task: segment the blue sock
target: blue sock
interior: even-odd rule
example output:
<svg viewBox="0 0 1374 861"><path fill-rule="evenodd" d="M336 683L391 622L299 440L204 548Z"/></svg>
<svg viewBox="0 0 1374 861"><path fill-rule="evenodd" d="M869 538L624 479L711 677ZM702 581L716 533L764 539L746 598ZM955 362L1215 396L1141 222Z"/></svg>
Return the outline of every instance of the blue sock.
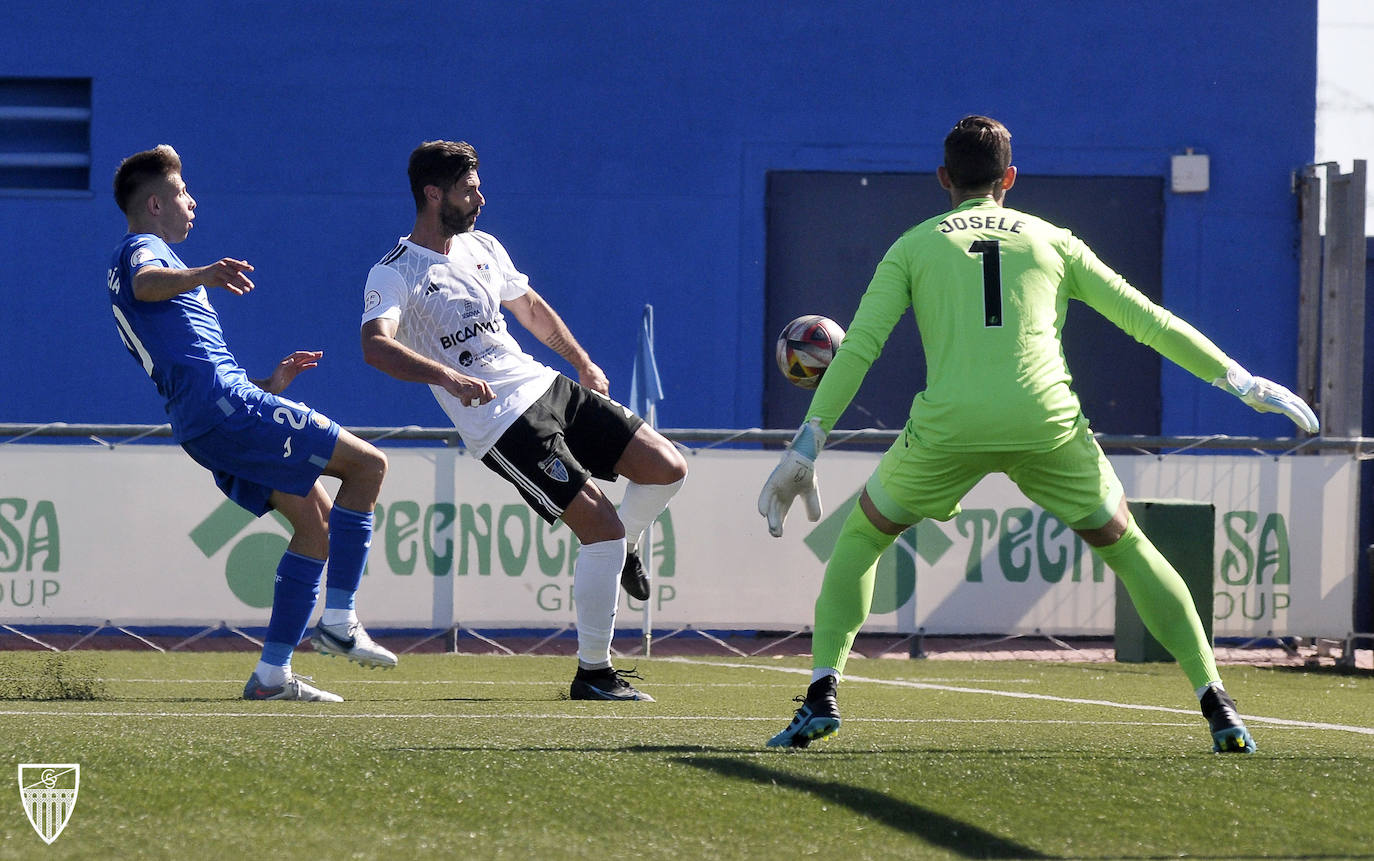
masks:
<svg viewBox="0 0 1374 861"><path fill-rule="evenodd" d="M292 652L304 636L319 593L319 586L325 563L287 550L283 555L277 569L272 609L264 644L262 659L264 663L282 667L289 666Z"/></svg>
<svg viewBox="0 0 1374 861"><path fill-rule="evenodd" d="M329 553L325 603L326 609L354 610L354 599L366 566L373 532L373 512L356 512L334 504L329 519Z"/></svg>

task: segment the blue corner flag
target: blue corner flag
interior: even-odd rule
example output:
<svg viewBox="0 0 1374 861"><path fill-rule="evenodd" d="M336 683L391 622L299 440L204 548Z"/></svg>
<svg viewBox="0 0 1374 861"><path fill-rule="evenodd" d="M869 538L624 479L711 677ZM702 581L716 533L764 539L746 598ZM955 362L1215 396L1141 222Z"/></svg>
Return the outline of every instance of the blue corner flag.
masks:
<svg viewBox="0 0 1374 861"><path fill-rule="evenodd" d="M657 368L654 351L653 305L646 305L643 312L631 382L630 406L633 411L647 421L651 427L656 427L656 402L664 398L661 380Z"/></svg>

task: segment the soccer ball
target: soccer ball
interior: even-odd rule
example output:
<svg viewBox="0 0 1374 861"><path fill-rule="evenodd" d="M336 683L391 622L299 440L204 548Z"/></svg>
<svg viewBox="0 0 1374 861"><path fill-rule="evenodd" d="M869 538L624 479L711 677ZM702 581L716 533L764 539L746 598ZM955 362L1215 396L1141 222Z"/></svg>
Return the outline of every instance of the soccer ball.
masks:
<svg viewBox="0 0 1374 861"><path fill-rule="evenodd" d="M793 320L784 327L776 342L775 355L777 365L789 382L805 389L816 388L845 336L844 330L831 319L818 315L804 315Z"/></svg>

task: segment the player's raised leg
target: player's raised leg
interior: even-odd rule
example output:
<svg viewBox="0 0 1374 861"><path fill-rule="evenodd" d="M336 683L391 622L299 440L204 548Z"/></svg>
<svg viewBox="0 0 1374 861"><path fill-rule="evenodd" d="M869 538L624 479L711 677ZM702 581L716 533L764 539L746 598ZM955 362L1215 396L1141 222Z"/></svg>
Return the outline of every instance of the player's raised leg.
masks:
<svg viewBox="0 0 1374 861"><path fill-rule="evenodd" d="M646 601L650 596L650 585L642 563L640 546L647 527L664 511L671 500L684 484L688 469L685 460L674 444L646 424L639 426L616 465L616 473L626 478L628 483L619 511L626 537L626 557L621 573L621 585L631 597Z"/></svg>
<svg viewBox="0 0 1374 861"><path fill-rule="evenodd" d="M388 466L385 454L346 430L341 430L332 456L323 473L342 479L340 487L328 516L328 559L324 612L311 637L312 646L322 654L345 657L367 667L391 668L397 665L396 655L371 639L356 615L355 599L367 562L373 531L374 509Z"/></svg>

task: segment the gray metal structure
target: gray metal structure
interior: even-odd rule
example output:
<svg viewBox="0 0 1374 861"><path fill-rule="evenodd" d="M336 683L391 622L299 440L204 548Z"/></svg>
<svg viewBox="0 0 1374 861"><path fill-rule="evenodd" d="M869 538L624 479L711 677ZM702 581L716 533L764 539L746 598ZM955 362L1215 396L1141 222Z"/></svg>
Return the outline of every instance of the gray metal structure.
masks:
<svg viewBox="0 0 1374 861"><path fill-rule="evenodd" d="M1294 190L1298 197L1300 232L1300 264L1297 392L1315 406L1325 438L1354 438L1363 435L1365 377L1366 277L1366 160L1354 160L1350 173L1341 173L1338 163L1310 164L1294 177ZM1374 565L1374 545L1363 552L1353 547L1358 559ZM1358 607L1352 607L1352 627L1358 627ZM1368 504L1362 497L1357 505Z"/></svg>
<svg viewBox="0 0 1374 861"><path fill-rule="evenodd" d="M1325 434L1341 437L1354 437L1363 434L1366 231L1365 219L1366 161L1356 160L1350 173L1341 173L1337 163L1309 165L1295 178L1295 190L1299 197L1300 259L1298 391L1315 405Z"/></svg>

